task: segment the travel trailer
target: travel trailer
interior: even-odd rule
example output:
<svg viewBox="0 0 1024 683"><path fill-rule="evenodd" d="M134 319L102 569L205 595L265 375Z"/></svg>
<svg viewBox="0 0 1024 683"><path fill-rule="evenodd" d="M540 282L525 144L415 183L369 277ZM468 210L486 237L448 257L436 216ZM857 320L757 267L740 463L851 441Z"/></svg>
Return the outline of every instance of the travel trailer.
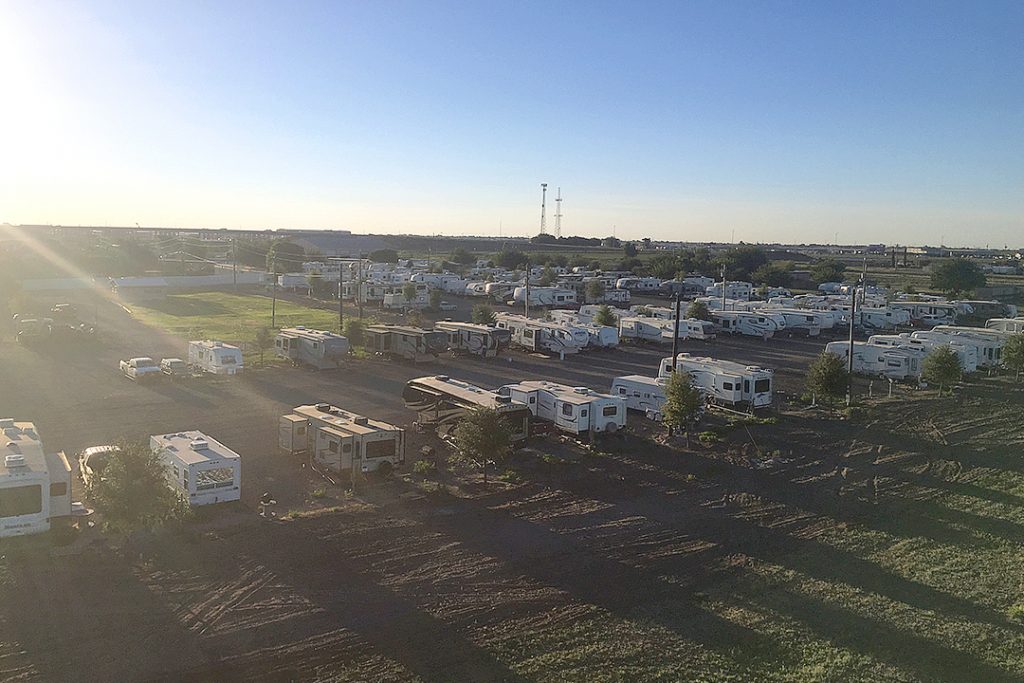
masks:
<svg viewBox="0 0 1024 683"><path fill-rule="evenodd" d="M529 305L540 307L565 306L577 303L577 295L575 290L555 287L538 287L530 286L529 291ZM526 287L515 287L512 293L512 300L516 303L526 303Z"/></svg>
<svg viewBox="0 0 1024 683"><path fill-rule="evenodd" d="M659 377L667 379L674 370L684 370L690 375L692 383L706 394L709 402L719 405L734 407L744 406L753 409L769 406L772 402L773 374L772 370L755 366L745 366L739 363L705 357L692 357L688 354L682 353L676 357L674 367L672 357L662 359L659 369Z"/></svg>
<svg viewBox="0 0 1024 683"><path fill-rule="evenodd" d="M71 516L71 467L63 453L45 453L41 439L32 422L15 422L12 418L0 419L0 473L0 538L41 533L49 531L53 519Z"/></svg>
<svg viewBox="0 0 1024 683"><path fill-rule="evenodd" d="M794 308L786 308L771 306L764 306L754 311L776 316L782 316L785 326L784 330L791 334L798 332L804 333L808 336L818 336L823 329L831 329L833 325L833 316L824 316L819 312Z"/></svg>
<svg viewBox="0 0 1024 683"><path fill-rule="evenodd" d="M900 347L894 347L854 341L853 346L853 373L870 376L874 376L897 380L915 379L921 377L923 355L919 350ZM835 341L827 344L825 351L841 358L848 362L850 357L850 343L846 341Z"/></svg>
<svg viewBox="0 0 1024 683"><path fill-rule="evenodd" d="M626 403L624 398L596 392L586 387L575 387L539 380L506 385L498 389L498 394L527 405L532 414L538 419L553 423L559 430L578 435L590 432L599 433L613 433L626 426Z"/></svg>
<svg viewBox="0 0 1024 683"><path fill-rule="evenodd" d="M953 335L958 343L974 345L978 350L979 367L999 367L1002 363L1002 348L1014 334L989 328L953 326L940 325L930 331L922 331L920 335L916 332L915 335L925 339L927 334L944 334Z"/></svg>
<svg viewBox="0 0 1024 683"><path fill-rule="evenodd" d="M1018 314L1018 309L1016 305L993 301L964 300L955 302L961 309L961 313L956 320L957 324L977 326L984 325L987 320L995 318L1016 318Z"/></svg>
<svg viewBox="0 0 1024 683"><path fill-rule="evenodd" d="M429 361L437 358L439 354L447 350L447 336L444 332L427 330L416 327L382 324L368 326L363 330L365 348L370 351L391 358L399 358L415 362Z"/></svg>
<svg viewBox="0 0 1024 683"><path fill-rule="evenodd" d="M585 330L588 335L587 346L597 348L610 348L619 345L619 333L616 327L594 324L592 316L582 315L575 311L560 309L551 311L552 321L575 328Z"/></svg>
<svg viewBox="0 0 1024 683"><path fill-rule="evenodd" d="M434 330L446 334L448 347L456 354L464 354L475 355L485 358L497 356L502 350L507 349L511 341L511 334L508 330L495 327L470 323L450 321L440 321L434 324Z"/></svg>
<svg viewBox="0 0 1024 683"><path fill-rule="evenodd" d="M528 438L531 412L527 405L502 395L445 375L422 377L408 381L403 392L403 401L406 407L417 412L417 422L422 425L432 426L442 435L450 432L469 411L483 407L495 409L509 428L513 441L520 442Z"/></svg>
<svg viewBox="0 0 1024 683"><path fill-rule="evenodd" d="M655 378L637 375L630 375L615 378L612 383L610 394L624 398L628 409L640 411L652 419L660 419L663 407L666 400L665 387L667 380L663 378Z"/></svg>
<svg viewBox="0 0 1024 683"><path fill-rule="evenodd" d="M350 412L326 403L297 406L288 414L281 417L279 425L279 447L290 454L307 453L313 462L332 472L339 473L352 470L353 466L364 472L374 472L386 461L394 468L405 462L405 432L400 427Z"/></svg>
<svg viewBox="0 0 1024 683"><path fill-rule="evenodd" d="M998 331L1014 333L1019 333L1024 332L1024 318L994 318L988 320L985 325L986 328Z"/></svg>
<svg viewBox="0 0 1024 683"><path fill-rule="evenodd" d="M618 279L615 283L615 289L626 290L633 294L656 294L661 288L662 281L658 278L652 277L624 277Z"/></svg>
<svg viewBox="0 0 1024 683"><path fill-rule="evenodd" d="M889 309L905 311L910 315L910 324L919 327L929 327L939 324L952 324L956 321L960 308L957 304L947 302L925 301L893 301L888 304Z"/></svg>
<svg viewBox="0 0 1024 683"><path fill-rule="evenodd" d="M320 370L340 368L349 353L350 346L347 338L332 332L307 329L300 327L281 329L275 337L275 352L278 357L290 359L296 365L306 365Z"/></svg>
<svg viewBox="0 0 1024 683"><path fill-rule="evenodd" d="M528 350L551 353L556 353L560 355L576 353L586 347L587 339L581 341L572 328L562 324L529 318L520 315L500 313L496 315L496 327L509 330L511 334L511 343Z"/></svg>
<svg viewBox="0 0 1024 683"><path fill-rule="evenodd" d="M232 375L240 373L243 369L242 351L237 347L217 341L205 341L190 341L188 347L188 365L195 370L216 375Z"/></svg>
<svg viewBox="0 0 1024 683"><path fill-rule="evenodd" d="M711 311L711 318L721 332L732 334L739 334L767 339L771 338L781 329L777 317L758 312L734 311Z"/></svg>
<svg viewBox="0 0 1024 683"><path fill-rule="evenodd" d="M221 503L240 500L241 482L241 459L239 455L221 443L196 430L150 436L150 447L165 465L168 485L180 493L191 506Z"/></svg>
<svg viewBox="0 0 1024 683"><path fill-rule="evenodd" d="M972 373L976 371L978 366L977 359L977 349L972 345L966 345L952 341L943 341L932 339L915 338L909 333L903 333L896 335L873 335L867 340L869 344L907 349L917 349L925 356L938 346L947 346L955 352L965 373Z"/></svg>
<svg viewBox="0 0 1024 683"><path fill-rule="evenodd" d="M725 298L739 300L749 300L753 292L753 286L750 282L736 281L729 281L724 284ZM714 297L721 298L723 295L723 282L716 282L705 290L705 294L709 297Z"/></svg>
<svg viewBox="0 0 1024 683"><path fill-rule="evenodd" d="M661 343L671 343L676 332L675 325L673 321L647 317L619 317L619 338L623 340L638 342L643 341ZM680 339L687 339L688 326L681 324L678 331Z"/></svg>

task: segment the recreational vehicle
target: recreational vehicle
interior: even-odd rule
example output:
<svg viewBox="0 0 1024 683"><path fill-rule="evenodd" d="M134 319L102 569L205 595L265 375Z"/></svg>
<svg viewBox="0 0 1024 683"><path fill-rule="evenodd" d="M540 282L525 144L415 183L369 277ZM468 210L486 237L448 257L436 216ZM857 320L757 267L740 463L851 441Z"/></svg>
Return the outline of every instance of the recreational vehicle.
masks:
<svg viewBox="0 0 1024 683"><path fill-rule="evenodd" d="M241 350L237 347L217 341L190 341L188 348L188 365L195 370L216 375L232 375L240 373L243 368L243 360Z"/></svg>
<svg viewBox="0 0 1024 683"><path fill-rule="evenodd" d="M290 454L308 453L314 462L335 473L351 471L353 465L363 472L374 472L386 461L394 468L405 462L405 432L400 427L350 412L326 403L297 406L290 414L282 416L279 425L279 446Z"/></svg>
<svg viewBox="0 0 1024 683"><path fill-rule="evenodd" d="M791 334L797 331L803 332L810 336L819 336L823 328L833 328L832 316L823 316L820 312L791 308L784 308L772 306L764 306L754 311L769 315L782 317L785 325L785 330Z"/></svg>
<svg viewBox="0 0 1024 683"><path fill-rule="evenodd" d="M616 327L604 325L599 325L593 322L593 316L580 314L576 311L560 309L551 311L552 321L577 329L585 330L588 336L587 346L598 348L610 348L619 345L619 333Z"/></svg>
<svg viewBox="0 0 1024 683"><path fill-rule="evenodd" d="M574 387L541 380L506 385L498 389L499 395L508 397L512 400L527 405L530 411L537 419L551 422L560 430L577 435L590 432L599 433L614 432L626 426L626 402L624 398L596 392L586 387Z"/></svg>
<svg viewBox="0 0 1024 683"><path fill-rule="evenodd" d="M549 306L564 306L577 303L577 295L575 290L555 287L531 287L529 289L529 305L541 307ZM512 293L512 300L516 303L526 303L526 287L515 287Z"/></svg>
<svg viewBox="0 0 1024 683"><path fill-rule="evenodd" d="M771 338L781 329L777 318L763 313L740 311L711 311L711 318L720 331L731 334L739 334L767 339Z"/></svg>
<svg viewBox="0 0 1024 683"><path fill-rule="evenodd" d="M910 317L910 324L921 327L926 326L930 327L939 324L953 324L957 319L959 308L956 304L947 302L925 301L892 301L887 306L893 310L906 311Z"/></svg>
<svg viewBox="0 0 1024 683"><path fill-rule="evenodd" d="M1019 333L1024 332L1024 318L994 318L988 320L985 325L986 328L998 331L1014 333Z"/></svg>
<svg viewBox="0 0 1024 683"><path fill-rule="evenodd" d="M876 345L907 349L917 349L925 356L938 346L947 346L955 352L965 373L974 373L978 367L976 346L966 345L952 341L942 341L931 339L914 338L910 333L903 333L896 335L871 335L867 343Z"/></svg>
<svg viewBox="0 0 1024 683"><path fill-rule="evenodd" d="M667 379L674 370L682 370L690 375L693 385L701 389L712 403L727 406L747 406L753 409L769 406L772 402L773 371L769 369L705 357L692 357L688 354L682 353L676 357L674 367L672 357L663 359L659 368L659 377Z"/></svg>
<svg viewBox="0 0 1024 683"><path fill-rule="evenodd" d="M671 343L676 333L676 327L674 321L647 317L619 317L619 336L621 340L644 341L662 343ZM680 324L678 330L678 339L687 339L688 325Z"/></svg>
<svg viewBox="0 0 1024 683"><path fill-rule="evenodd" d="M417 422L422 425L433 426L441 435L450 432L469 411L479 408L489 408L497 411L509 429L513 441L523 441L528 437L531 412L527 405L502 395L445 375L416 378L407 382L403 394L403 400L407 408L417 413Z"/></svg>
<svg viewBox="0 0 1024 683"><path fill-rule="evenodd" d="M576 353L582 350L586 344L586 340L581 341L570 327L557 323L528 318L520 315L500 313L496 315L498 328L510 330L511 336L511 342L516 345L528 350L551 353L556 353L560 355Z"/></svg>
<svg viewBox="0 0 1024 683"><path fill-rule="evenodd" d="M651 277L624 277L618 279L615 283L615 289L626 290L634 294L652 294L656 293L660 290L662 282L659 278Z"/></svg>
<svg viewBox="0 0 1024 683"><path fill-rule="evenodd" d="M909 348L885 346L864 342L854 341L853 346L853 373L870 376L874 376L897 380L918 379L921 375L923 355L919 350ZM825 351L841 358L848 362L850 358L850 343L846 340L827 343Z"/></svg>
<svg viewBox="0 0 1024 683"><path fill-rule="evenodd" d="M370 351L391 358L399 358L416 362L432 360L447 349L446 333L437 331L431 331L416 327L385 324L368 326L363 331L365 347Z"/></svg>
<svg viewBox="0 0 1024 683"><path fill-rule="evenodd" d="M655 378L637 375L631 375L614 378L611 387L611 394L625 399L627 408L631 410L637 410L652 418L660 418L663 406L666 400L665 387L667 380L663 378Z"/></svg>
<svg viewBox="0 0 1024 683"><path fill-rule="evenodd" d="M241 475L241 460L239 455L219 442L198 431L186 431L175 433L151 436L150 447L165 465L168 485L181 494L188 503L192 506L236 501L240 499Z"/></svg>
<svg viewBox="0 0 1024 683"><path fill-rule="evenodd" d="M275 338L275 352L277 356L289 359L297 365L306 365L320 370L339 368L347 356L350 348L348 338L332 332L307 329L303 327L281 329Z"/></svg>
<svg viewBox="0 0 1024 683"><path fill-rule="evenodd" d="M1016 305L993 301L964 300L955 302L961 309L962 313L957 319L956 323L967 325L983 325L988 320L994 318L1017 318L1018 310Z"/></svg>
<svg viewBox="0 0 1024 683"><path fill-rule="evenodd" d="M71 467L63 453L47 454L34 424L30 422L17 422L9 418L0 420L0 434L4 438L0 444L0 538L40 533L50 530L52 519L71 515Z"/></svg>
<svg viewBox="0 0 1024 683"><path fill-rule="evenodd" d="M509 346L511 341L511 334L508 330L495 327L470 323L450 321L436 322L433 330L446 333L448 347L456 354L466 354L484 357L494 357Z"/></svg>
<svg viewBox="0 0 1024 683"><path fill-rule="evenodd" d="M721 298L723 295L723 285L726 299L745 300L749 300L753 292L753 286L750 282L736 281L728 281L723 284L722 282L716 282L705 290L706 296Z"/></svg>

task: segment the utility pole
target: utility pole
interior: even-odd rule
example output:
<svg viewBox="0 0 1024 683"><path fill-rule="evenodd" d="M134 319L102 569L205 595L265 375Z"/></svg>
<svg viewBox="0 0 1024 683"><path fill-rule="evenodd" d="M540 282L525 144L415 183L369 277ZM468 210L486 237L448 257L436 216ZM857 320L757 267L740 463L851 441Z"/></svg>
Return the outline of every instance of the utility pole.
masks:
<svg viewBox="0 0 1024 683"><path fill-rule="evenodd" d="M725 277L726 271L724 263L721 268L722 286L722 303L721 310L724 312L726 309L726 279Z"/></svg>
<svg viewBox="0 0 1024 683"><path fill-rule="evenodd" d="M339 262L339 275L338 294L339 304L338 308L339 324L339 334L343 334L344 329L343 326L343 284L344 262Z"/></svg>
<svg viewBox="0 0 1024 683"><path fill-rule="evenodd" d="M359 319L363 320L363 262L361 257L358 262L357 277L357 283L355 296L358 304Z"/></svg>
<svg viewBox="0 0 1024 683"><path fill-rule="evenodd" d="M848 387L846 399L847 406L851 406L853 401L853 385L854 329L854 321L856 316L857 304L857 298L858 284L854 288L851 303L851 309L849 325L849 345L848 349L849 353L848 360Z"/></svg>
<svg viewBox="0 0 1024 683"><path fill-rule="evenodd" d="M677 289L675 300L675 312L674 333L672 347L672 357L671 368L674 373L678 355L678 346L681 312L681 300L682 294L681 289Z"/></svg>
<svg viewBox="0 0 1024 683"><path fill-rule="evenodd" d="M526 263L525 282L525 291L526 291L524 308L525 316L529 317L530 289L530 263L528 259Z"/></svg>
<svg viewBox="0 0 1024 683"><path fill-rule="evenodd" d="M271 328L276 330L276 298L277 284L276 261L276 255L272 258L271 265L271 275L273 280L272 285L272 323Z"/></svg>
<svg viewBox="0 0 1024 683"><path fill-rule="evenodd" d="M233 285L235 290L237 290L237 237L232 237L232 263Z"/></svg>

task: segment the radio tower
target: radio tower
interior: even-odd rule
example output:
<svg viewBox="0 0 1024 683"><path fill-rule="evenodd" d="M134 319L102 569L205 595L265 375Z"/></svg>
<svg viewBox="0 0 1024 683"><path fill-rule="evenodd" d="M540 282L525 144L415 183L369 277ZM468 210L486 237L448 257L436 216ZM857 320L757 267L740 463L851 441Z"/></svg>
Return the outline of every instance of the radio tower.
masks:
<svg viewBox="0 0 1024 683"><path fill-rule="evenodd" d="M542 199L540 223L540 234L546 234L546 193L547 183L541 183L542 193Z"/></svg>
<svg viewBox="0 0 1024 683"><path fill-rule="evenodd" d="M555 234L556 238L561 238L561 220L563 216L561 209L561 204L562 200L559 187L557 191L556 203L555 226Z"/></svg>

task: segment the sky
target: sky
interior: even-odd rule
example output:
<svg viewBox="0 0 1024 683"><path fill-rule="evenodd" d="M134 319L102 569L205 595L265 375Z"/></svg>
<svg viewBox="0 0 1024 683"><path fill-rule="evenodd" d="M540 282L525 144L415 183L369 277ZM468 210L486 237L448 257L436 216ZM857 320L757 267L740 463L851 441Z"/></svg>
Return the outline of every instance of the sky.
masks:
<svg viewBox="0 0 1024 683"><path fill-rule="evenodd" d="M360 232L534 236L540 229L541 183L548 183L547 225L553 232L556 188L562 191L562 235L698 241L943 244L951 246L1024 246L1024 2L960 2L766 2L717 0L712 2L329 1L257 2L0 0L0 223L233 228L340 228Z"/></svg>

